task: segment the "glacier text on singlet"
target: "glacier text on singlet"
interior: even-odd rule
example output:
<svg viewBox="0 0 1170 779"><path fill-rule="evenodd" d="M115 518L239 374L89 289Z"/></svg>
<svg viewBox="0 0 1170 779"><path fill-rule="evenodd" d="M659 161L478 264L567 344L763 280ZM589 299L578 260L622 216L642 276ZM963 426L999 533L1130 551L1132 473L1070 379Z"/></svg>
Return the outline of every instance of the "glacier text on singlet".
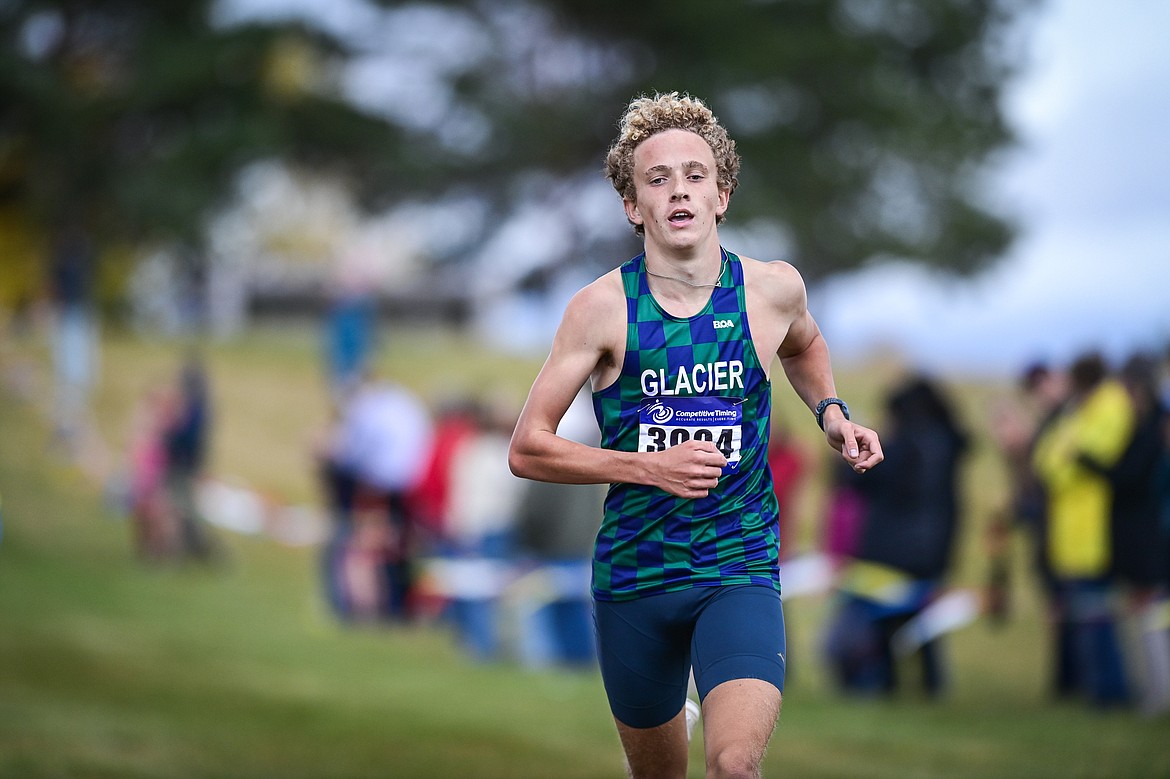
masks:
<svg viewBox="0 0 1170 779"><path fill-rule="evenodd" d="M641 385L644 395L651 397L657 396L686 395L716 391L720 392L743 388L744 364L739 360L697 363L692 366L680 366L676 369L672 380L669 380L665 369L643 371L641 375Z"/></svg>

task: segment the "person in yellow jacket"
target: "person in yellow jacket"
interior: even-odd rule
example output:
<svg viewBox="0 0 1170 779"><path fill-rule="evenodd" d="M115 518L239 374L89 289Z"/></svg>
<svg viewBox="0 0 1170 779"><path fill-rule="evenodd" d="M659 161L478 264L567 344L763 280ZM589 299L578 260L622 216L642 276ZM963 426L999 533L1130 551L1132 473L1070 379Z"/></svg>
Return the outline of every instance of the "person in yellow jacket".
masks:
<svg viewBox="0 0 1170 779"><path fill-rule="evenodd" d="M1110 528L1112 489L1107 478L1092 465L1109 466L1120 458L1133 434L1136 415L1123 385L1108 376L1102 356L1092 352L1077 359L1070 369L1072 394L1064 409L1036 443L1033 466L1046 491L1048 518L1047 558L1058 587L1058 603L1073 632L1073 657L1078 686L1095 705L1123 704L1128 698L1123 662L1115 625L1109 575L1111 566Z"/></svg>

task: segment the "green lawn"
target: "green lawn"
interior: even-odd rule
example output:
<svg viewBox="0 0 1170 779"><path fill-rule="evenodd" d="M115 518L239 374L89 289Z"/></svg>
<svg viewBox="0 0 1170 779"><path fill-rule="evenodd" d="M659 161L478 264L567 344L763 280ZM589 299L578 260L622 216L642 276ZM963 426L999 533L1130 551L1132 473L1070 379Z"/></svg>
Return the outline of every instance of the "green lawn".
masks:
<svg viewBox="0 0 1170 779"><path fill-rule="evenodd" d="M229 548L228 563L216 568L143 566L133 561L126 522L106 506L92 478L50 452L44 414L43 346L10 343L0 350L0 490L4 531L0 546L0 777L620 777L620 753L598 678L594 673L527 672L509 665L476 666L459 655L440 625L393 630L340 628L329 619L317 594L314 550L285 547L265 538L219 535ZM979 623L952 636L955 687L947 700L929 704L908 693L893 702L844 702L830 691L816 660L816 640L826 604L811 598L789 603L791 677L781 723L766 762L767 777L1170 777L1170 723L1044 701L1044 646L1034 597L1021 574L1016 618L1002 629ZM306 332L268 331L207 349L218 409L214 467L289 503L316 501L307 445L328 416L317 370L316 344ZM521 397L539 364L466 349L455 338L423 343L402 338L382 368L432 398L483 387ZM173 347L122 336L106 339L102 385L94 400L104 438L111 443L101 472L115 472L134 397L178 362ZM974 585L983 569L976 538L978 523L994 500L996 469L985 448L971 470L982 487L974 496L958 582ZM841 380L861 407L873 406L872 371L858 369ZM964 406L978 414L989 397L987 388L965 388ZM691 776L701 776L701 746L694 745ZM27 397L12 389L19 375Z"/></svg>

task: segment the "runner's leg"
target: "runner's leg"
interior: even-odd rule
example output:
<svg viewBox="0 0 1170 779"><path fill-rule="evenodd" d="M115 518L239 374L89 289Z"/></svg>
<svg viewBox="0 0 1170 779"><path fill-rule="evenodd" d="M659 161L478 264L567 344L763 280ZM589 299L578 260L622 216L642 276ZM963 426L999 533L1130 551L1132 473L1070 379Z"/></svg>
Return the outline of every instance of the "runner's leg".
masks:
<svg viewBox="0 0 1170 779"><path fill-rule="evenodd" d="M688 591L651 596L622 602L595 602L595 611L601 672L631 776L637 779L680 779L686 776L689 749L684 712L691 663L690 652L692 627L697 601L710 594Z"/></svg>
<svg viewBox="0 0 1170 779"><path fill-rule="evenodd" d="M678 715L663 725L651 728L632 728L615 719L626 757L627 768L632 779L685 779L687 772L688 744L684 714L681 710Z"/></svg>
<svg viewBox="0 0 1170 779"><path fill-rule="evenodd" d="M737 679L720 684L709 693L703 703L704 739L707 779L754 779L760 776L761 764L780 712L782 694L772 683L756 679Z"/></svg>
<svg viewBox="0 0 1170 779"><path fill-rule="evenodd" d="M723 588L707 602L696 623L692 647L692 656L696 685L702 700L707 775L710 779L730 777L758 777L762 760L779 715L786 670L786 645L782 605L777 591L771 587L749 585Z"/></svg>

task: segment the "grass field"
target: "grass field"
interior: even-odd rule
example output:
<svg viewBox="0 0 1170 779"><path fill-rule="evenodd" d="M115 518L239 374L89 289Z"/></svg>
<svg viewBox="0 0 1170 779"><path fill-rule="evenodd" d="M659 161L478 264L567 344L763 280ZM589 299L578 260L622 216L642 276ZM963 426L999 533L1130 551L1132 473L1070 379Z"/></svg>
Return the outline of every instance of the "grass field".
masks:
<svg viewBox="0 0 1170 779"><path fill-rule="evenodd" d="M460 656L438 624L395 630L342 628L330 621L317 594L314 550L221 533L230 560L220 567L145 567L132 560L127 524L105 505L92 474L117 470L118 455L109 453L87 474L50 452L42 344L0 343L0 479L3 531L0 547L0 777L621 777L620 752L596 673L528 672L507 664L479 667ZM766 763L765 775L781 777L1170 777L1170 723L1045 701L1043 632L1021 563L1015 618L1002 628L979 623L951 637L954 686L947 700L927 704L909 691L892 701L846 702L830 691L816 660L816 635L827 605L815 597L789 603L791 677L781 722ZM213 466L287 503L316 501L307 448L327 416L313 338L294 330L263 332L206 349L218 413ZM484 388L521 397L539 364L468 349L454 338L394 343L381 367L431 398ZM94 399L102 435L115 454L124 443L133 399L178 365L174 345L117 336L104 344L103 381ZM983 570L977 527L1000 493L1002 477L984 446L967 474L972 502L957 583L976 585ZM842 371L841 387L861 410L874 409L884 373L872 368ZM994 389L965 384L961 401L972 418L985 410ZM702 776L701 745L692 748L692 776ZM804 500L813 507L818 491L810 488Z"/></svg>

